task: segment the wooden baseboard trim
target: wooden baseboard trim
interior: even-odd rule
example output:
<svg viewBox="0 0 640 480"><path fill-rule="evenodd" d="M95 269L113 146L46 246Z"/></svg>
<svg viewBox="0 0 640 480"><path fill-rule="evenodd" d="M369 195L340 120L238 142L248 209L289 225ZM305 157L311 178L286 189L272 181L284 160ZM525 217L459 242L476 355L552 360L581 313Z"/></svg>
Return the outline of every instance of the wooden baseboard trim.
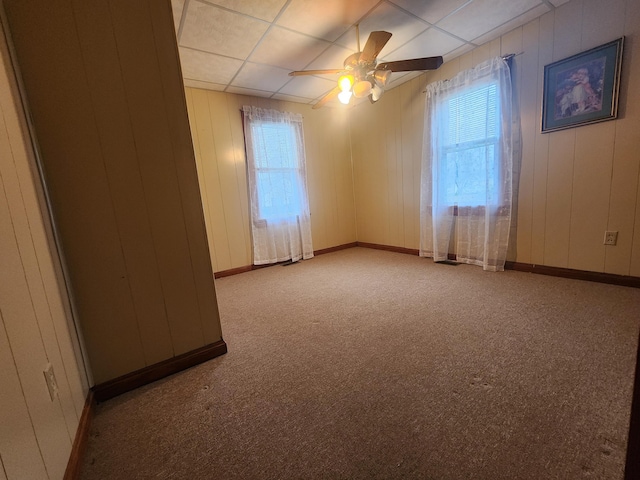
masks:
<svg viewBox="0 0 640 480"><path fill-rule="evenodd" d="M94 411L95 400L93 391L89 390L78 425L71 452L63 478L65 480L75 480L79 478L83 458L86 451L88 441L90 426Z"/></svg>
<svg viewBox="0 0 640 480"><path fill-rule="evenodd" d="M505 269L539 274L580 280L624 286L640 288L640 277L627 276L605 273L587 271L556 267L531 264L516 262L505 262Z"/></svg>
<svg viewBox="0 0 640 480"><path fill-rule="evenodd" d="M628 276L563 268L507 261L505 264L505 270L511 270L574 279L638 288L640 288L640 277ZM357 246L362 247L415 255L419 255L419 250L400 247L361 242L357 242ZM449 254L448 259L455 261L455 255Z"/></svg>
<svg viewBox="0 0 640 480"><path fill-rule="evenodd" d="M251 265L240 267L221 271L217 272L214 273L214 278L220 278L234 275L247 272L253 270L255 266Z"/></svg>
<svg viewBox="0 0 640 480"><path fill-rule="evenodd" d="M418 256L420 251L417 249L413 249L402 247L393 246L361 242L356 242L358 247L382 250Z"/></svg>
<svg viewBox="0 0 640 480"><path fill-rule="evenodd" d="M352 243L343 244L338 246L332 247L327 248L314 251L314 255L319 255L331 253L342 250L356 247L357 246L357 242L350 242Z"/></svg>
<svg viewBox="0 0 640 480"><path fill-rule="evenodd" d="M92 388L96 402L102 402L111 398L166 377L227 353L227 344L222 340L177 356L97 385Z"/></svg>
<svg viewBox="0 0 640 480"><path fill-rule="evenodd" d="M258 269L263 268L270 267L279 264L274 262L273 264L257 265L249 265L226 270L214 272L214 278L220 278L234 275L247 272ZM352 248L357 246L357 242L354 242L332 247L331 247L314 251L314 255L320 255L334 252L345 249Z"/></svg>

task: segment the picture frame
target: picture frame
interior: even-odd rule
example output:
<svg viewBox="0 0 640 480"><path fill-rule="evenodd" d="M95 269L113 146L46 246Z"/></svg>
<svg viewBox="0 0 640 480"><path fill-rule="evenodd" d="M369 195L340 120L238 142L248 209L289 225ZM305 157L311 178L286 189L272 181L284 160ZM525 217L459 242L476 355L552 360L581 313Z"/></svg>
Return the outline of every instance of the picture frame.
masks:
<svg viewBox="0 0 640 480"><path fill-rule="evenodd" d="M620 77L624 37L586 51L544 66L543 102L542 107L542 133L550 132L609 120L617 118Z"/></svg>

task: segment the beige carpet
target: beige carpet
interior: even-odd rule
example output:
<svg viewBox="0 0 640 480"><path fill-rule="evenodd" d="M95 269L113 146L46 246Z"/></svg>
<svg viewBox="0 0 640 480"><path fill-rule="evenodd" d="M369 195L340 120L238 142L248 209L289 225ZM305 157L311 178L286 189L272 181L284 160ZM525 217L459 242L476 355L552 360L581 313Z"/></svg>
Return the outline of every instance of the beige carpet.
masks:
<svg viewBox="0 0 640 480"><path fill-rule="evenodd" d="M285 267L276 266L216 280L223 332L230 353L189 370L103 403L96 410L82 472L82 479L492 479L622 479L639 323L640 290L518 272L488 273L475 266L435 264L419 257L355 247Z"/></svg>

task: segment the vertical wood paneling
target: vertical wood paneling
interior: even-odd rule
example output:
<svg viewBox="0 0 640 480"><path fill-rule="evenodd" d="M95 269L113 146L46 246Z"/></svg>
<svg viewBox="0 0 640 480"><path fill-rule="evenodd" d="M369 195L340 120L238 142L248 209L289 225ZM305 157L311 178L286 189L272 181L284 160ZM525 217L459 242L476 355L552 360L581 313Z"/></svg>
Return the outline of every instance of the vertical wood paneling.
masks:
<svg viewBox="0 0 640 480"><path fill-rule="evenodd" d="M103 2L74 1L80 44L87 68L86 73L106 174L112 194L113 207L116 214L128 282L131 288L136 318L139 326L145 365L155 363L171 356L173 352L167 316L162 300L162 288L155 251L146 246L154 241L148 217L143 184L138 164L135 140L133 135L113 27L102 20L110 16L109 5Z"/></svg>
<svg viewBox="0 0 640 480"><path fill-rule="evenodd" d="M544 66L553 61L554 28L554 16L552 12L539 18L539 29L537 39L532 35L530 42L537 42L538 55L536 68L536 101L534 110L522 110L522 115L535 116L536 133L534 150L533 187L532 234L532 242L531 263L546 265L545 252L546 240L547 192L548 170L549 166L550 134L540 134L541 126L541 111L543 88ZM527 158L523 158L523 162L529 161Z"/></svg>
<svg viewBox="0 0 640 480"><path fill-rule="evenodd" d="M171 8L166 8L168 2L149 1L149 6L152 30L154 37L163 95L169 134L176 171L188 243L188 250L198 303L199 318L193 318L194 326L199 324L205 344L213 343L222 337L219 322L215 321L219 316L211 263L201 260L209 257L206 229L204 221L193 148L190 132L180 64Z"/></svg>
<svg viewBox="0 0 640 480"><path fill-rule="evenodd" d="M43 459L41 455L27 405L15 366L15 361L8 339L1 310L0 312L0 380L2 387L0 391L0 403L2 407L0 411L0 419L3 429L0 433L0 459L5 470L10 479L47 479L47 470ZM3 222L0 226L4 232L6 226ZM0 206L3 206L4 199L0 199ZM4 211L0 207L0 212Z"/></svg>
<svg viewBox="0 0 640 480"><path fill-rule="evenodd" d="M97 384L219 340L221 334L186 105L169 2L141 2L60 0L43 8L37 1L5 2L33 116L51 196L93 374Z"/></svg>
<svg viewBox="0 0 640 480"><path fill-rule="evenodd" d="M168 104L162 84L158 79L162 78L149 3L145 2L117 2L117 8L110 9L125 88L125 93L144 186L154 245L156 250L164 301L175 356L203 346L204 339L200 316L200 311L184 212L185 205L181 193L176 157L171 140Z"/></svg>
<svg viewBox="0 0 640 480"><path fill-rule="evenodd" d="M119 231L104 166L90 93L86 80L71 2L49 4L45 7L34 2L5 2L13 37L27 90L40 146L45 158L45 170L53 203L59 211L57 216L71 280L76 290L76 303L80 317L95 320L82 325L86 343L97 345L89 353L96 380L103 377L109 369L121 374L128 372L130 364L141 369L145 364L120 241ZM118 345L118 354L107 364L99 360L109 355L110 345ZM42 75L47 77L46 87L38 78Z"/></svg>
<svg viewBox="0 0 640 480"><path fill-rule="evenodd" d="M44 464L48 474L54 477L61 477L66 466L66 460L71 448L71 434L63 414L62 403L58 400L51 402L41 374L50 359L46 349L46 343L50 346L52 359L56 360L60 370L65 405L71 400L58 348L52 348L55 338L49 313L46 309L46 299L40 298L41 290L38 267L34 260L33 243L30 233L20 187L13 162L17 161L10 148L4 110L11 105L2 105L0 128L2 142L0 142L0 260L0 270L2 274L0 293L0 311L3 342L11 358L0 367L8 371L9 382L7 394L9 404L19 407L22 401L26 404L30 425L26 425L23 418L18 424L7 417L7 423L18 430L11 432L30 444L34 434L41 457L35 464ZM16 380L11 370L15 370L19 384L19 391L11 387ZM10 432L1 432L1 436L9 438ZM9 447L10 456L19 454ZM10 409L4 416L12 417Z"/></svg>
<svg viewBox="0 0 640 480"><path fill-rule="evenodd" d="M20 228L25 241L21 246L27 279L46 354L51 362L58 366L59 374L60 401L68 431L73 432L77 425L80 412L84 403L85 382L84 375L78 364L82 359L77 337L75 341L76 351L74 351L74 342L67 332L75 330L70 315L65 308L56 276L56 270L60 266L54 263L50 253L47 236L51 229L40 214L40 204L44 205L41 191L33 178L33 169L34 162L23 111L14 100L17 90L8 61L8 53L3 42L2 47L3 67L0 76L0 82L5 88L0 89L0 128L3 146L2 155L4 160L13 162L4 165L3 176L8 190L7 197L16 199L13 205L15 228Z"/></svg>
<svg viewBox="0 0 640 480"><path fill-rule="evenodd" d="M576 141L572 198L571 207L570 233L571 243L568 264L570 268L593 271L604 271L605 248L602 241L607 222L609 207L615 126L615 122L608 122L601 125L588 125L576 130Z"/></svg>
<svg viewBox="0 0 640 480"><path fill-rule="evenodd" d="M48 218L42 214L43 203L40 189L33 176L35 169L33 154L8 54L3 27L0 37L1 68L0 73L0 232L0 361L0 425L0 459L2 463L2 478L62 478L88 386L82 372L82 359L75 356L72 337L75 333L65 305L56 270L59 266L51 255L54 250L47 242ZM49 361L54 367L59 388L58 396L53 401L49 398L42 372Z"/></svg>
<svg viewBox="0 0 640 480"><path fill-rule="evenodd" d="M629 0L609 0L605 2L597 0L583 0L583 4L581 48L582 51L587 50L616 39L620 36L624 30L626 5Z"/></svg>
<svg viewBox="0 0 640 480"><path fill-rule="evenodd" d="M640 2L628 0L626 4L624 34L628 38L627 51L623 58L624 63L622 73L620 111L621 118L616 121L616 148L614 156L614 168L612 186L611 211L609 229L619 230L620 248L607 250L607 271L640 276L640 161L638 154L640 150L640 102L631 100L640 89L640 55L638 55L638 38L640 34ZM628 249L631 248L629 267L627 271Z"/></svg>
<svg viewBox="0 0 640 480"><path fill-rule="evenodd" d="M251 233L249 220L250 218L249 195L247 177L246 158L244 146L244 138L242 121L229 121L232 134L232 147L236 172L235 180L236 178L237 198L240 205L240 210L242 218L244 253L242 261L246 265L251 264ZM227 105L230 116L240 117L240 108L234 96L226 95Z"/></svg>
<svg viewBox="0 0 640 480"><path fill-rule="evenodd" d="M398 200L398 195L402 187L401 178L398 174L398 139L396 135L398 127L401 123L401 111L399 107L401 100L399 90L393 90L388 100L380 104L380 114L393 121L387 123L385 131L381 132L379 149L386 160L381 173L380 183L385 185L386 195L381 200L389 212L398 212L399 214L387 214L385 224L385 244L396 245L403 244L399 234L399 226L401 222L402 207Z"/></svg>
<svg viewBox="0 0 640 480"><path fill-rule="evenodd" d="M570 238L571 203L573 186L572 182L573 176L573 161L575 153L575 130L569 129L549 134L549 147L546 208L544 264L559 267L568 267L568 261Z"/></svg>
<svg viewBox="0 0 640 480"><path fill-rule="evenodd" d="M245 261L246 250L244 246L246 241L244 235L242 205L239 201L235 151L233 144L233 139L230 126L232 119L240 117L239 111L229 111L226 97L222 93L213 95L207 95L215 153L217 171L219 178L219 187L224 215L224 219L228 240L230 265L238 265Z"/></svg>
<svg viewBox="0 0 640 480"><path fill-rule="evenodd" d="M547 177L547 196L546 200L547 208L544 264L554 266L569 267L570 226L572 209L573 175L575 154L576 134L575 128L549 133L549 151ZM575 19L580 20L582 15L582 0L574 0L557 9L554 16L553 53L554 60L558 60L572 54L579 52L581 40L581 28L575 28Z"/></svg>
<svg viewBox="0 0 640 480"><path fill-rule="evenodd" d="M215 258L214 270L222 270L229 269L232 265L228 235L225 223L225 214L219 174L217 166L217 156L209 101L207 92L200 90L192 90L192 96L194 108L194 115L192 119L195 129L197 141L196 156L202 174L204 187L201 194L207 199L206 208L211 228L209 232L210 240L209 246ZM228 112L218 112L218 118L225 118L225 114L229 122Z"/></svg>
<svg viewBox="0 0 640 480"><path fill-rule="evenodd" d="M519 180L517 178L518 192L518 218L516 228L516 258L525 263L532 263L533 236L535 163L536 155L536 139L539 134L538 116L530 114L537 111L537 96L530 93L538 91L538 42L540 26L540 20L535 20L522 27L522 55L514 59L520 74L520 84L517 86L520 100L520 117L522 137L522 157Z"/></svg>

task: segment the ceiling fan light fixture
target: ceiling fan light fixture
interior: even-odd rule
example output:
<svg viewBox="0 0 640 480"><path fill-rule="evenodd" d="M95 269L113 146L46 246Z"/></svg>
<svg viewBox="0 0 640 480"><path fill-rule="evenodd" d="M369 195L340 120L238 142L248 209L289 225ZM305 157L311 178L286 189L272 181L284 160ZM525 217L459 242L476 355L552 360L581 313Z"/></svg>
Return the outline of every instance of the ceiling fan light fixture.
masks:
<svg viewBox="0 0 640 480"><path fill-rule="evenodd" d="M370 82L365 80L361 80L353 85L353 95L357 98L362 98L368 96L371 92L372 86Z"/></svg>
<svg viewBox="0 0 640 480"><path fill-rule="evenodd" d="M371 92L371 97L374 102L379 100L383 93L383 91L382 87L377 84L372 87Z"/></svg>
<svg viewBox="0 0 640 480"><path fill-rule="evenodd" d="M348 90L344 90L338 94L338 98L341 103L346 105L349 104L350 99L352 95L352 92Z"/></svg>
<svg viewBox="0 0 640 480"><path fill-rule="evenodd" d="M346 92L350 91L352 86L353 86L354 81L354 77L351 75L342 75L338 80L338 84L342 92Z"/></svg>
<svg viewBox="0 0 640 480"><path fill-rule="evenodd" d="M376 83L382 87L386 86L390 78L392 71L390 70L376 70L373 75L376 82Z"/></svg>

